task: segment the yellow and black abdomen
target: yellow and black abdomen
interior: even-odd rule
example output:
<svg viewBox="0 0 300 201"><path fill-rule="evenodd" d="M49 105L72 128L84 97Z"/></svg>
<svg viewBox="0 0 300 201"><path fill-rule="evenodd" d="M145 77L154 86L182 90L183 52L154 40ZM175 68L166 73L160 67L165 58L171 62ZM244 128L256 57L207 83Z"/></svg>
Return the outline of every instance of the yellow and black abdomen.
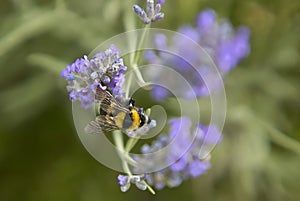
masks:
<svg viewBox="0 0 300 201"><path fill-rule="evenodd" d="M138 112L134 109L130 109L132 110L129 112L122 112L118 113L115 117L115 122L117 126L121 129L128 130L133 130L137 129L140 125L140 116Z"/></svg>
<svg viewBox="0 0 300 201"><path fill-rule="evenodd" d="M131 109L131 113L130 115L132 122L131 126L127 129L129 130L134 130L141 126L140 123L141 121L140 116L136 109Z"/></svg>

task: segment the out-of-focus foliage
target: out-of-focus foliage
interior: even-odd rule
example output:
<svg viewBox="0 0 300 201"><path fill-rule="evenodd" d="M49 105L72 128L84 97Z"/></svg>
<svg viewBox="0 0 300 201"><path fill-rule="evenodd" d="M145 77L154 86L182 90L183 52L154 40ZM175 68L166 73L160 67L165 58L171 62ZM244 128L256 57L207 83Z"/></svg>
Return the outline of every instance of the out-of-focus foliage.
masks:
<svg viewBox="0 0 300 201"><path fill-rule="evenodd" d="M65 90L65 82L58 76L67 63L72 63L74 59L90 52L100 43L112 36L134 27L134 15L131 6L137 1L129 0L59 0L55 1L45 0L2 0L0 4L0 113L1 117L0 128L0 200L90 200L150 200L154 198L148 193L132 189L126 194L121 193L116 182L117 173L101 165L88 154L79 141L72 124L71 106ZM213 166L208 174L196 180L186 182L179 188L163 190L156 195L155 200L224 200L232 201L273 200L300 200L300 142L300 2L296 0L255 0L251 1L241 0L190 0L186 1L176 0L167 0L164 5L165 19L155 24L157 27L175 30L182 24L192 22L199 11L208 7L215 9L219 16L228 18L236 25L245 24L251 29L251 55L228 75L225 80L228 103L228 109L223 141L213 152Z"/></svg>

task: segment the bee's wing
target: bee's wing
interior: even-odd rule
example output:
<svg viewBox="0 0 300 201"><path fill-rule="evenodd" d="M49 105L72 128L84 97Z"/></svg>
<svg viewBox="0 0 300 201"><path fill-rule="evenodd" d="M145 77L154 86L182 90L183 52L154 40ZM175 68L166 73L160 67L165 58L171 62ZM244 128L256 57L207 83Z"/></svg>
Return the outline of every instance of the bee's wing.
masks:
<svg viewBox="0 0 300 201"><path fill-rule="evenodd" d="M89 123L84 129L85 133L90 134L99 134L104 132L108 132L116 130L117 130L121 129L117 127L114 121L111 117L107 116L99 115L101 116L96 117L96 120L89 122Z"/></svg>
<svg viewBox="0 0 300 201"><path fill-rule="evenodd" d="M105 115L107 114L111 116L115 116L117 114L121 112L125 112L125 113L129 112L129 110L123 106L122 106L120 102L115 99L109 92L98 87L96 90L95 100L99 102L100 106L100 115Z"/></svg>
<svg viewBox="0 0 300 201"><path fill-rule="evenodd" d="M104 115L99 115L101 116L96 117L96 123L97 121L103 131L107 132L117 130L121 129L115 124L114 118L107 115L103 116Z"/></svg>
<svg viewBox="0 0 300 201"><path fill-rule="evenodd" d="M130 111L119 103L109 92L98 87L96 90L95 100L99 102L99 111L100 115L96 117L95 121L91 121L85 128L85 132L89 134L97 134L105 132L111 132L109 131L119 130L120 128L116 125L114 117L121 112L125 112L126 113L130 112Z"/></svg>
<svg viewBox="0 0 300 201"><path fill-rule="evenodd" d="M103 132L103 131L99 123L95 121L91 121L84 129L85 133L90 134L98 134Z"/></svg>

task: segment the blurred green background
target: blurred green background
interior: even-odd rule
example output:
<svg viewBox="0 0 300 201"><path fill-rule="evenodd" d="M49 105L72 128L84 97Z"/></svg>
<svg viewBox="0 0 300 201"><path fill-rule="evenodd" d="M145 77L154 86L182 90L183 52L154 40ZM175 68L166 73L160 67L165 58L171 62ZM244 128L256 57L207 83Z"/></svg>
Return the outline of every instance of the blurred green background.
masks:
<svg viewBox="0 0 300 201"><path fill-rule="evenodd" d="M154 196L147 192L141 192L134 187L127 193L121 193L116 179L117 173L103 166L90 156L79 141L73 125L71 106L65 87L67 83L58 76L65 65L90 52L99 44L112 36L135 27L125 22L135 17L131 11L132 4L143 2L130 0L1 0L0 5L0 133L0 201L23 200L91 201L102 200L195 200L245 201L260 200L265 201L300 200L300 39L300 0L166 0L164 7L165 19L153 26L174 30L183 24L193 22L197 13L207 7L214 8L220 17L229 18L235 26L242 24L247 25L251 30L251 55L246 59L225 78L225 82L228 102L228 109L223 141L213 152L212 167L207 174L197 179L186 181L180 187L173 189L165 189ZM142 27L141 23L137 22L137 26Z"/></svg>

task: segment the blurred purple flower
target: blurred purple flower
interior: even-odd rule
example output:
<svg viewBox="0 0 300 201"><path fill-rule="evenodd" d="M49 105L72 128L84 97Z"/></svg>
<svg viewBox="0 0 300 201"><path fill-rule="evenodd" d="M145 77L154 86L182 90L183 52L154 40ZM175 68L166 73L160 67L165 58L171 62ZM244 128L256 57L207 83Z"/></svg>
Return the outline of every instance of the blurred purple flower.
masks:
<svg viewBox="0 0 300 201"><path fill-rule="evenodd" d="M155 97L157 101L162 101L170 95L169 91L166 89L162 87L157 86L153 88L151 92L151 95Z"/></svg>
<svg viewBox="0 0 300 201"><path fill-rule="evenodd" d="M207 141L202 141L207 138L208 132L208 127L199 124L195 129L191 129L192 125L191 121L188 117L173 118L169 121L170 129L168 135L161 135L156 141L152 142L151 146L146 144L141 148L143 154L152 153L158 151L162 148L167 147L168 149L168 154L160 159L165 161L159 161L149 158L152 155L144 155L136 158L137 161L145 165L135 170L135 171L140 173L152 169L157 164L166 162L170 165L168 167L157 172L150 173L145 175L145 179L148 184L152 185L157 189L161 189L167 186L172 188L180 185L185 180L203 175L210 167L209 156L204 160L199 160L198 155L201 147ZM214 125L209 127L214 128L210 134L209 139L220 139L221 135Z"/></svg>
<svg viewBox="0 0 300 201"><path fill-rule="evenodd" d="M236 32L229 21L224 19L218 20L215 11L211 9L207 9L197 15L196 21L196 27L191 25L184 25L178 29L178 32L184 35L185 37L174 36L168 48L179 55L179 56L169 54L162 51L161 52L147 51L145 54L145 58L150 62L171 67L183 76L191 86L193 91L197 97L202 97L210 95L203 77L208 77L214 79L215 74L212 67L211 60L215 63L221 75L225 74L233 68L238 65L239 62L249 54L250 50L250 46L249 42L250 32L248 28L244 26L238 27ZM154 99L160 101L171 95L170 93L158 86L153 87L152 95ZM157 48L160 49L164 48L168 42L166 36L160 34L156 36L154 41ZM180 93L183 98L193 98L192 93L185 90L181 90ZM199 54L199 50L194 49L195 45L191 43L199 44L207 54ZM215 78L212 82L213 90L217 90L219 86ZM153 76L159 74L159 72L153 73L152 71ZM186 37L191 38L193 42L185 38ZM168 75L162 75L167 79ZM153 77L155 79L161 79Z"/></svg>
<svg viewBox="0 0 300 201"><path fill-rule="evenodd" d="M199 31L203 34L208 31L212 29L215 23L216 18L216 14L213 9L208 9L204 11L200 13L199 13L196 20L197 20L197 27Z"/></svg>
<svg viewBox="0 0 300 201"><path fill-rule="evenodd" d="M61 76L67 80L68 82L67 90L70 92L69 96L71 101L80 100L83 108L89 108L94 102L95 89L98 87L104 88L111 92L116 98L121 98L123 95L122 89L121 89L125 79L124 72L126 71L127 67L124 65L123 60L120 56L120 52L114 45L110 45L112 46L104 52L97 53L90 61L85 55L83 58L77 59L74 63L69 65L61 72Z"/></svg>
<svg viewBox="0 0 300 201"><path fill-rule="evenodd" d="M189 164L188 169L188 173L189 171L190 176L194 178L199 176L205 173L207 169L211 168L210 167L210 163L208 161L204 161L194 160Z"/></svg>

